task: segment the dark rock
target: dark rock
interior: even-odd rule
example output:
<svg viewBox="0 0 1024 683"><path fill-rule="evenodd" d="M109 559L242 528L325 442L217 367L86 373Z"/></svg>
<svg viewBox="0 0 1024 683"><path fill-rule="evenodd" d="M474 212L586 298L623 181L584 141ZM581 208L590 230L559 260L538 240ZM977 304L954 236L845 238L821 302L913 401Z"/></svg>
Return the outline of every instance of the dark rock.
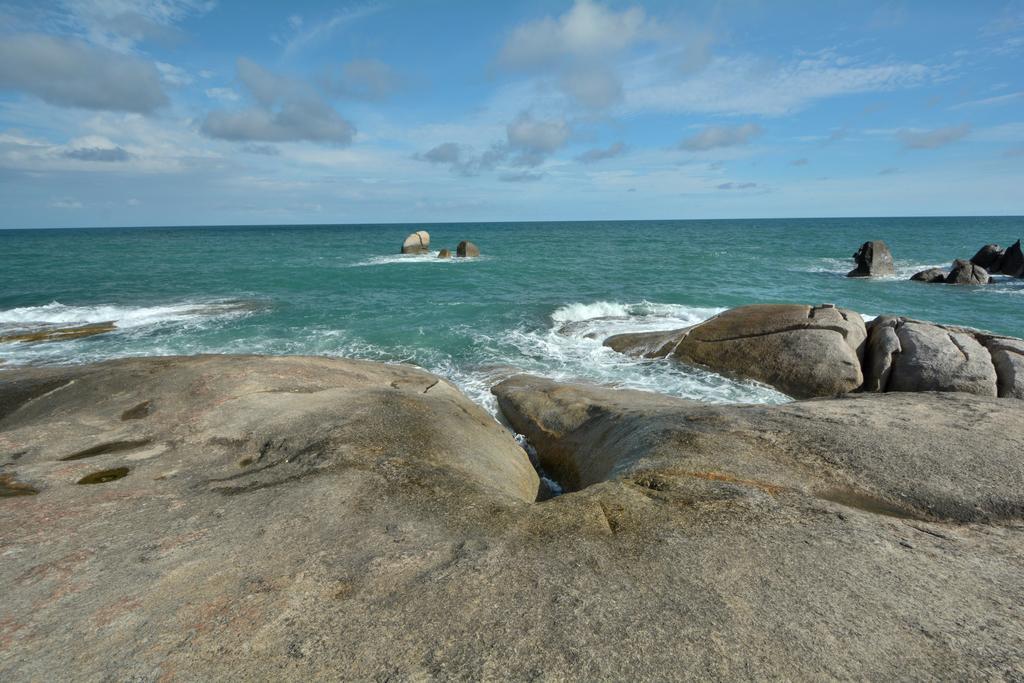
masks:
<svg viewBox="0 0 1024 683"><path fill-rule="evenodd" d="M452 256L450 249L441 249L438 254L438 259L450 259Z"/></svg>
<svg viewBox="0 0 1024 683"><path fill-rule="evenodd" d="M457 245L456 254L457 257L476 257L480 256L479 248L472 242L463 240Z"/></svg>
<svg viewBox="0 0 1024 683"><path fill-rule="evenodd" d="M918 272L911 276L910 280L931 283L944 283L946 278L946 273L942 270L938 268L931 268L926 270Z"/></svg>
<svg viewBox="0 0 1024 683"><path fill-rule="evenodd" d="M1020 240L1018 240L1010 247L1005 250L1000 267L1000 273L1019 278L1024 276L1024 253L1022 250Z"/></svg>
<svg viewBox="0 0 1024 683"><path fill-rule="evenodd" d="M973 285L981 285L988 284L990 280L988 272L982 267L964 259L958 259L953 262L952 270L946 278L945 283L950 284Z"/></svg>
<svg viewBox="0 0 1024 683"><path fill-rule="evenodd" d="M1003 251L998 244L986 244L969 260L973 263L983 268L990 273L999 273L1003 257Z"/></svg>
<svg viewBox="0 0 1024 683"><path fill-rule="evenodd" d="M403 243L401 250L401 254L422 254L429 253L430 237L428 231L420 230L409 235Z"/></svg>
<svg viewBox="0 0 1024 683"><path fill-rule="evenodd" d="M874 277L895 275L894 261L891 253L884 241L875 240L864 243L853 256L857 264L855 268L848 273L847 277Z"/></svg>

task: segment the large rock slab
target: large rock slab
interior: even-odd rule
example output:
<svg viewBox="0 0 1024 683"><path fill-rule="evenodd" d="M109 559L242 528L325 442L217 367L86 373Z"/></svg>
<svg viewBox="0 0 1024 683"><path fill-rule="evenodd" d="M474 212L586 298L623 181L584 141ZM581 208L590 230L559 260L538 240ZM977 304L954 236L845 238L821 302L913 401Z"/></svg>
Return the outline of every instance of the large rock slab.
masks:
<svg viewBox="0 0 1024 683"><path fill-rule="evenodd" d="M1000 272L1003 256L1003 251L998 244L986 244L969 260L973 263L983 268L990 273L996 273Z"/></svg>
<svg viewBox="0 0 1024 683"><path fill-rule="evenodd" d="M895 678L1012 678L1024 665L1024 628L1017 613L1024 599L1024 554L1017 524L928 521L913 501L901 507L911 515L880 514L859 498L843 502L677 465L608 480L540 504L526 502L517 472L524 456L510 447L511 436L444 382L411 368L323 359L228 358L134 360L72 369L6 370L0 374L0 603L0 680L597 680ZM1004 400L993 412L978 412L978 451L952 454L965 459L1020 446L1003 409L1021 402ZM74 482L123 467L128 475L87 485ZM693 440L718 438L713 417ZM977 516L1000 509L998 491ZM857 437L861 448L875 452L870 432Z"/></svg>
<svg viewBox="0 0 1024 683"><path fill-rule="evenodd" d="M857 266L846 275L849 277L879 277L895 275L894 261L891 252L885 242L880 240L866 242L854 253L853 257Z"/></svg>
<svg viewBox="0 0 1024 683"><path fill-rule="evenodd" d="M858 313L834 307L787 304L747 305L729 310L691 328L674 348L672 356L681 361L703 365L715 371L753 379L766 383L796 398L807 398L839 395L857 389L863 382L860 360L867 335L863 320Z"/></svg>
<svg viewBox="0 0 1024 683"><path fill-rule="evenodd" d="M1006 249L1003 253L1000 265L1000 273L1020 278L1024 276L1024 252L1022 249L1020 240L1017 240L1012 246Z"/></svg>
<svg viewBox="0 0 1024 683"><path fill-rule="evenodd" d="M987 396L996 396L996 373L989 351L967 330L900 318L893 327L899 341L900 352L893 355L888 383L884 386L886 391L930 391L963 392ZM878 363L877 358L873 358L872 363Z"/></svg>
<svg viewBox="0 0 1024 683"><path fill-rule="evenodd" d="M991 359L997 375L997 390L998 397L1024 399L1024 340L1014 338L998 337L988 337L981 340L991 355Z"/></svg>
<svg viewBox="0 0 1024 683"><path fill-rule="evenodd" d="M930 268L919 272L918 272L911 276L910 280L928 283L944 283L947 275L946 272L939 268Z"/></svg>

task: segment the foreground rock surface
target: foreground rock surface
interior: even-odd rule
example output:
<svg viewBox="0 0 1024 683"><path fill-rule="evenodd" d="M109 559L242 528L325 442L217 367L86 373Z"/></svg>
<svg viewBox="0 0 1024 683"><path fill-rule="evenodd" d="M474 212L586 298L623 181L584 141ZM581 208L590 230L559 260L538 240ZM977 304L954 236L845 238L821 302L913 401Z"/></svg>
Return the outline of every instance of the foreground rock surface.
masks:
<svg viewBox="0 0 1024 683"><path fill-rule="evenodd" d="M1024 598L1019 498L1021 446L1019 402L969 397L890 395L794 404L788 417L753 416L645 394L619 393L623 406L596 395L558 405L545 422L553 442L603 423L609 442L588 441L604 459L619 451L607 480L541 504L530 503L537 481L509 434L442 380L412 368L323 359L204 357L134 360L68 369L0 371L0 488L0 509L0 680L269 680L294 679L419 680L577 680L825 678L1011 678L1024 664L1024 630L1017 611ZM900 445L918 422L934 430L942 449ZM862 433L848 425L862 414L869 418ZM819 405L852 406L850 411L798 407ZM793 430L802 422L812 426L804 439ZM670 428L671 445L654 437ZM806 452L801 444L831 438ZM871 497L846 496L870 488Z"/></svg>
<svg viewBox="0 0 1024 683"><path fill-rule="evenodd" d="M796 398L804 398L839 395L857 389L863 382L860 360L867 334L862 317L854 312L829 306L813 306L794 304L759 304L730 309L698 325L674 331L612 336L604 343L617 351L653 358L669 356L684 362L700 364L718 372L757 380L773 386Z"/></svg>
<svg viewBox="0 0 1024 683"><path fill-rule="evenodd" d="M894 260L886 242L879 240L865 242L853 256L857 266L846 275L849 277L881 277L895 275Z"/></svg>

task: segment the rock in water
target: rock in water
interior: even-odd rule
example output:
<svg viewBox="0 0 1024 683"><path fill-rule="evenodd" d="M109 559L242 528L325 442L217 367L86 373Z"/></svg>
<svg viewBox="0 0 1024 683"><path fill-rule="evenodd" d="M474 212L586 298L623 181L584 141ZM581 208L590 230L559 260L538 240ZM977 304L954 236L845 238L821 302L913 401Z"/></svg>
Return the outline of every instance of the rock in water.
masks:
<svg viewBox="0 0 1024 683"><path fill-rule="evenodd" d="M910 280L931 283L944 283L946 278L946 273L942 270L938 268L931 268L926 270L918 272L911 276Z"/></svg>
<svg viewBox="0 0 1024 683"><path fill-rule="evenodd" d="M459 257L476 257L480 256L480 252L478 248L473 242L463 240L457 246L456 255Z"/></svg>
<svg viewBox="0 0 1024 683"><path fill-rule="evenodd" d="M1000 268L1000 273L1016 277L1024 277L1024 253L1022 251L1020 239L1004 252Z"/></svg>
<svg viewBox="0 0 1024 683"><path fill-rule="evenodd" d="M875 240L864 243L853 256L857 264L855 268L848 273L847 277L878 277L895 275L894 261L891 253L884 241Z"/></svg>
<svg viewBox="0 0 1024 683"><path fill-rule="evenodd" d="M813 306L790 304L765 304L745 306L729 310L689 329L673 350L672 356L684 362L700 364L718 372L754 379L770 385L796 398L807 398L839 395L857 389L863 382L860 360L867 332L859 313L829 306Z"/></svg>
<svg viewBox="0 0 1024 683"><path fill-rule="evenodd" d="M607 346L620 353L646 358L663 358L671 354L680 341L691 328L690 327L675 330L632 333L625 333L609 337L604 340L603 345Z"/></svg>
<svg viewBox="0 0 1024 683"><path fill-rule="evenodd" d="M410 234L405 240L401 249L401 254L424 254L429 252L430 237L428 232L422 230Z"/></svg>
<svg viewBox="0 0 1024 683"><path fill-rule="evenodd" d="M998 244L986 244L969 260L973 263L983 268L990 273L996 273L1000 272L1003 256L1003 252Z"/></svg>
<svg viewBox="0 0 1024 683"><path fill-rule="evenodd" d="M442 259L450 259L452 256L450 249L441 249L438 254L437 258Z"/></svg>
<svg viewBox="0 0 1024 683"><path fill-rule="evenodd" d="M958 259L953 262L953 267L949 274L945 279L946 284L981 285L988 284L990 280L988 272L982 267L964 259Z"/></svg>

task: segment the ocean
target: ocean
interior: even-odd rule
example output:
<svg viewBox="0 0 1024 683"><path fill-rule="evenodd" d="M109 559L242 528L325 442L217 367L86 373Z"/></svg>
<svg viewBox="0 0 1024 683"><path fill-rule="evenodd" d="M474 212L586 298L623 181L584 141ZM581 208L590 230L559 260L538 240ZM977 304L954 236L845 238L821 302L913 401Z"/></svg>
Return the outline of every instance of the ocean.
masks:
<svg viewBox="0 0 1024 683"><path fill-rule="evenodd" d="M1024 217L951 217L947 218L888 218L498 223L0 230L0 335L49 327L114 321L115 332L69 341L0 344L2 366L82 363L123 356L213 353L317 354L411 363L446 377L491 411L496 409L488 387L513 373L528 372L559 379L574 378L713 402L771 403L789 400L773 389L662 360L642 361L618 354L600 344L606 336L627 331L670 329L693 324L733 306L764 302L833 303L866 315L897 314L1024 337L1024 280L1001 277L985 288L932 285L907 281L914 272L969 257L989 241L1005 247L1024 235ZM895 256L898 275L883 279L846 279L857 246L869 239L885 239ZM407 233L428 229L434 254L404 257L397 253ZM465 238L481 247L481 258L438 260L436 250L454 247Z"/></svg>

